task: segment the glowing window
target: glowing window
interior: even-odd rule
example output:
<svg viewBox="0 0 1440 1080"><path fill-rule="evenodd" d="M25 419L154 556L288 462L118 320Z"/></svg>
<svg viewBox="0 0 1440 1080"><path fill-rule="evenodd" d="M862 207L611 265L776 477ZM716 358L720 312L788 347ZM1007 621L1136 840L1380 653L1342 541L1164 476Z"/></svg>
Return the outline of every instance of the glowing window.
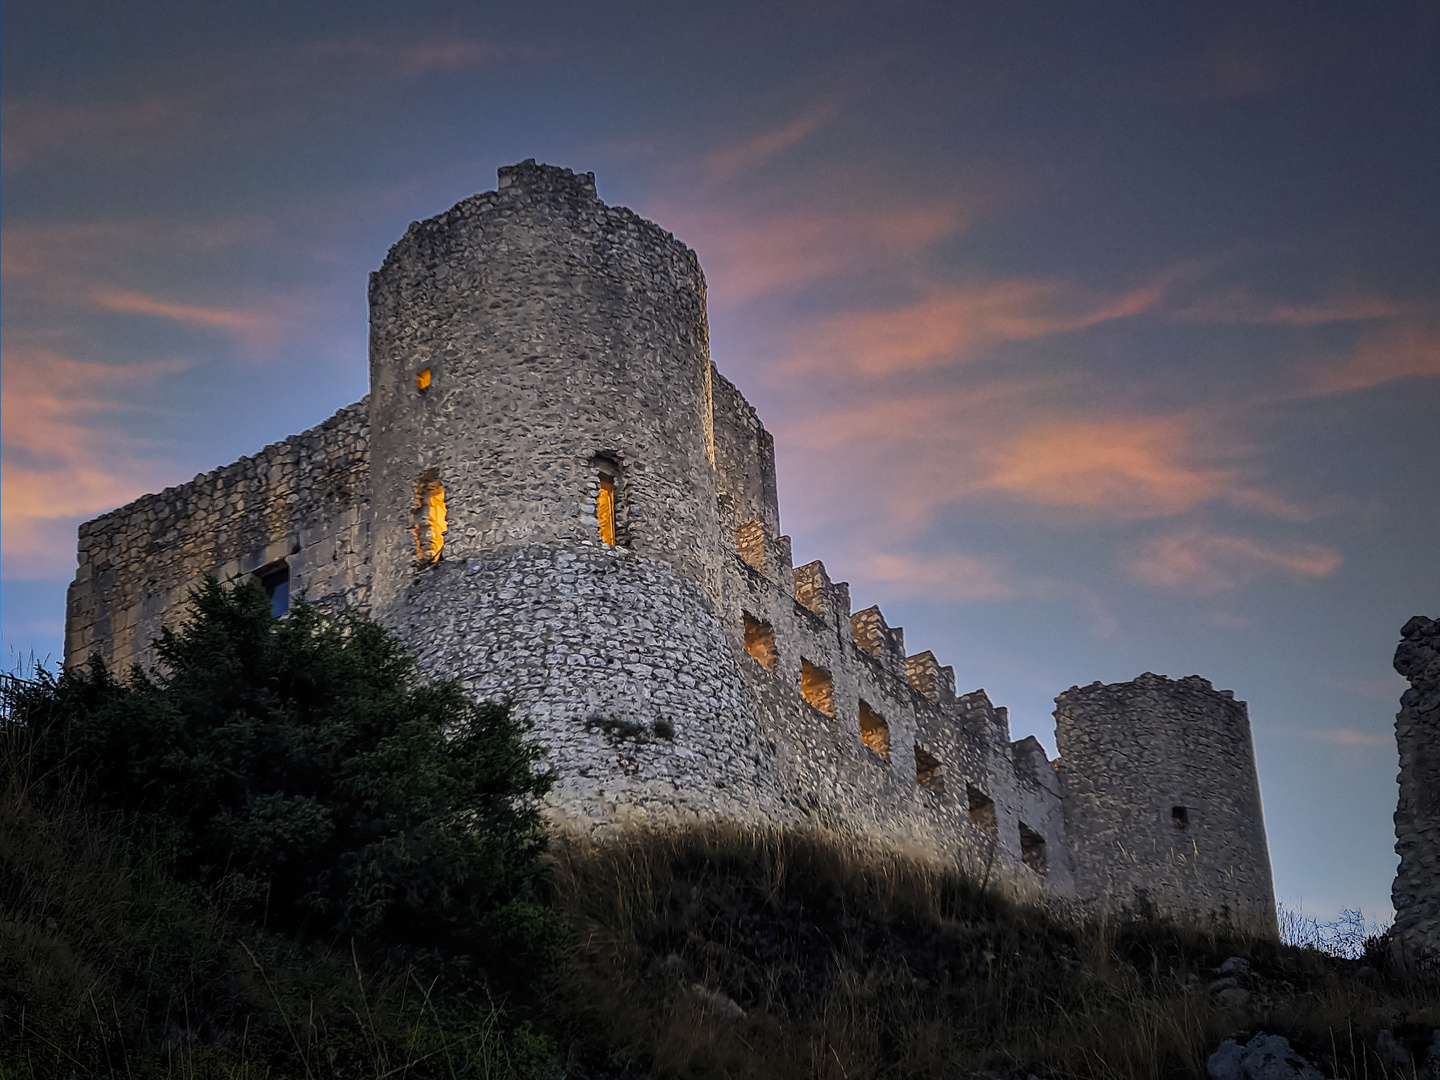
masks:
<svg viewBox="0 0 1440 1080"><path fill-rule="evenodd" d="M861 699L859 703L859 720L862 743L888 763L891 758L890 733L888 724L884 717L874 711L868 703Z"/></svg>
<svg viewBox="0 0 1440 1080"><path fill-rule="evenodd" d="M423 393L427 391L431 385L432 381L432 370L428 367L419 371L415 376L416 388L418 392Z"/></svg>
<svg viewBox="0 0 1440 1080"><path fill-rule="evenodd" d="M615 483L614 476L601 470L599 474L599 489L597 499L597 511L599 538L607 545L616 545Z"/></svg>
<svg viewBox="0 0 1440 1080"><path fill-rule="evenodd" d="M971 822L994 838L998 836L998 828L995 805L992 799L972 786L966 786L969 815Z"/></svg>
<svg viewBox="0 0 1440 1080"><path fill-rule="evenodd" d="M813 665L808 661L802 659L801 691L804 699L812 706L825 715L833 718L836 712L835 708L832 676L828 670Z"/></svg>
<svg viewBox="0 0 1440 1080"><path fill-rule="evenodd" d="M444 545L444 535L447 529L445 491L435 468L423 473L417 484L412 505L412 530L415 540L415 555L417 562L424 564L433 563L439 559Z"/></svg>
<svg viewBox="0 0 1440 1080"><path fill-rule="evenodd" d="M914 750L917 782L922 788L938 795L944 795L945 786L940 762L935 756L917 745Z"/></svg>
<svg viewBox="0 0 1440 1080"><path fill-rule="evenodd" d="M744 624L744 645L747 653L769 670L775 670L778 658L773 628L770 623L756 619L747 612L742 612Z"/></svg>

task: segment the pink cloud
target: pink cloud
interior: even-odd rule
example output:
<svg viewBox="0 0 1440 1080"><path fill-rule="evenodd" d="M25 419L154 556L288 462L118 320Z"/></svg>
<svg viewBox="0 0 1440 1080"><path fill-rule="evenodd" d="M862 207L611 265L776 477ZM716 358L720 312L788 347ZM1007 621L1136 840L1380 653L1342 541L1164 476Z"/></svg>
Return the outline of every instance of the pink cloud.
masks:
<svg viewBox="0 0 1440 1080"><path fill-rule="evenodd" d="M1305 732L1308 737L1335 745L1347 748L1381 748L1394 749L1396 745L1394 733L1369 733L1347 728L1339 728Z"/></svg>
<svg viewBox="0 0 1440 1080"><path fill-rule="evenodd" d="M763 164L784 151L802 142L839 113L839 100L833 100L816 104L794 119L776 127L745 138L738 142L706 154L699 163L699 174L704 184L711 185L727 182Z"/></svg>
<svg viewBox="0 0 1440 1080"><path fill-rule="evenodd" d="M258 312L188 305L169 302L135 292L101 289L92 294L95 301L104 310L125 314L143 314L246 334L269 333L275 325L272 317Z"/></svg>
<svg viewBox="0 0 1440 1080"><path fill-rule="evenodd" d="M3 479L0 512L4 534L3 554L5 574L11 577L42 577L64 573L74 562L74 529L78 521L113 508L163 484L166 467L145 457L143 442L110 426L105 417L123 407L116 391L179 372L187 366L182 360L160 360L120 367L78 360L45 349L9 347L0 356L4 376L0 391L4 454L0 469Z"/></svg>
<svg viewBox="0 0 1440 1080"><path fill-rule="evenodd" d="M1152 539L1122 561L1125 568L1140 583L1157 587L1201 593L1213 593L1235 588L1264 574L1277 572L1297 577L1324 578L1335 572L1343 562L1342 556L1331 548L1314 542L1270 543L1253 538L1225 535L1196 527L1183 532Z"/></svg>
<svg viewBox="0 0 1440 1080"><path fill-rule="evenodd" d="M1044 505L1095 510L1120 520L1170 516L1236 492L1242 486L1234 469L1209 467L1196 463L1202 441L1202 419L1194 414L1117 420L1050 420L1030 425L994 449L990 472L976 487Z"/></svg>
<svg viewBox="0 0 1440 1080"><path fill-rule="evenodd" d="M798 289L836 275L896 263L957 232L967 220L967 212L957 204L910 207L861 208L831 206L756 216L718 207L695 209L679 204L658 204L646 208L647 216L666 221L697 250L706 269L711 305L724 308L745 302L759 296Z"/></svg>
<svg viewBox="0 0 1440 1080"><path fill-rule="evenodd" d="M506 60L517 55L517 50L482 39L435 36L407 40L376 37L352 37L322 41L300 47L300 52L304 57L329 58L360 62L370 69L394 73L405 78L415 78L432 72L453 70Z"/></svg>
<svg viewBox="0 0 1440 1080"><path fill-rule="evenodd" d="M73 153L104 160L132 160L193 134L201 127L204 109L198 100L151 95L120 103L96 102L65 103L49 100L12 100L0 106L0 170L10 173L56 153Z"/></svg>
<svg viewBox="0 0 1440 1080"><path fill-rule="evenodd" d="M1321 325L1338 322L1390 319L1405 314L1407 307L1384 297L1361 293L1354 293L1316 304L1290 304L1276 302L1256 297L1243 290L1232 290L1226 293L1200 300L1179 309L1175 317L1188 321L1262 324L1298 327Z"/></svg>
<svg viewBox="0 0 1440 1080"><path fill-rule="evenodd" d="M1319 396L1357 391L1403 379L1440 376L1440 320L1411 319L1390 325L1363 336L1355 349L1347 355L1315 364L1305 376L1308 391Z"/></svg>
<svg viewBox="0 0 1440 1080"><path fill-rule="evenodd" d="M912 553L898 554L880 551L872 551L860 556L852 573L856 580L884 585L892 595L949 601L1003 601L1014 597L1015 590L1004 567L996 561L957 553L929 556Z"/></svg>
<svg viewBox="0 0 1440 1080"><path fill-rule="evenodd" d="M1096 297L1058 282L1024 279L986 283L928 287L922 300L889 309L839 312L807 326L797 335L786 362L792 370L841 370L870 376L940 367L967 362L992 345L1072 332L1102 323L1131 317L1152 309L1162 301L1175 277L1187 270L1177 267L1158 275L1152 282L1111 297Z"/></svg>

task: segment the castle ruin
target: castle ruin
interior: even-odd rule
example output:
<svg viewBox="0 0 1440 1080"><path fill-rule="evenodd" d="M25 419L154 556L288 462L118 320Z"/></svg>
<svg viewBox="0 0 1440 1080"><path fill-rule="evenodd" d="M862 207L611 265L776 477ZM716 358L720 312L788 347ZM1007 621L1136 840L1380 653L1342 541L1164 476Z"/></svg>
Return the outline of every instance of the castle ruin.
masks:
<svg viewBox="0 0 1440 1080"><path fill-rule="evenodd" d="M370 278L370 395L305 433L80 526L78 571L67 602L66 664L149 662L149 644L204 575L258 581L281 614L299 592L324 609L364 611L401 636L431 678L457 678L479 699L511 696L530 721L558 776L549 811L564 826L600 830L632 822L828 823L885 843L981 867L1093 907L1223 921L1273 937L1276 914L1246 706L1196 676L1070 689L1057 702L1058 764L1033 737L1012 741L1007 714L980 690L958 694L954 671L928 651L907 654L904 634L875 607L852 613L848 584L832 581L820 561L796 567L780 524L772 439L752 408L709 358L705 281L696 255L662 228L597 198L593 176L529 162L499 170L500 185L409 229Z"/></svg>

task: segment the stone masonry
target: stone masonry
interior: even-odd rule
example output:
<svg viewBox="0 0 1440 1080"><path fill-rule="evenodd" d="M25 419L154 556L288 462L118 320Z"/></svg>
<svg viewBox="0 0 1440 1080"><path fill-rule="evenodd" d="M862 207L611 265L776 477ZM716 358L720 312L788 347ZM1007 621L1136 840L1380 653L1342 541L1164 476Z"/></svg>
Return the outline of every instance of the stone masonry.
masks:
<svg viewBox="0 0 1440 1080"><path fill-rule="evenodd" d="M403 637L429 677L457 678L480 699L508 697L528 716L558 778L549 809L558 826L602 832L629 824L712 820L821 824L974 868L1002 887L1127 909L1205 914L1276 932L1245 707L1201 680L1148 677L1087 699L1060 698L1063 764L1051 763L1036 739L1011 740L1008 715L980 690L957 694L955 671L927 651L907 655L904 634L875 607L852 613L848 584L833 581L820 561L797 567L780 526L773 439L739 391L714 368L709 355L705 279L695 254L663 229L597 197L593 176L529 162L500 169L500 185L409 229L371 279L370 396L309 432L83 525L67 616L66 662L150 663L149 641L181 617L186 592L206 575L259 581L285 606L277 582L327 608L365 611ZM1188 852L1158 843L1157 806L1192 808Z"/></svg>
<svg viewBox="0 0 1440 1080"><path fill-rule="evenodd" d="M1392 888L1392 902L1395 910L1394 941L1398 959L1412 974L1440 978L1440 620L1417 616L1406 622L1394 660L1394 669L1409 680L1395 724L1399 758L1399 799L1395 814L1396 850L1401 859Z"/></svg>
<svg viewBox="0 0 1440 1080"><path fill-rule="evenodd" d="M1114 909L1132 908L1190 920L1212 916L1223 922L1256 927L1272 927L1277 919L1246 704L1195 675L1175 681L1148 672L1130 683L1070 688L1057 699L1056 732L1064 819L1077 866L1077 888L1082 899Z"/></svg>

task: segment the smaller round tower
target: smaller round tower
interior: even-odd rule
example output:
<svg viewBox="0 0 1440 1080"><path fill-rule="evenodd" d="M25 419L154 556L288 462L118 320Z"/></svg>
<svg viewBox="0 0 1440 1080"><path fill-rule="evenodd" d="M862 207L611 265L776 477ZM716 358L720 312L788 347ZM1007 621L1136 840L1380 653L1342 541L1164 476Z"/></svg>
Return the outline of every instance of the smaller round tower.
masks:
<svg viewBox="0 0 1440 1080"><path fill-rule="evenodd" d="M1147 672L1131 682L1070 688L1056 699L1056 738L1066 833L1072 846L1079 899L1103 909L1184 919L1215 918L1237 928L1274 937L1278 933L1273 886L1247 708L1228 691L1216 691L1208 681L1196 675L1176 680Z"/></svg>

